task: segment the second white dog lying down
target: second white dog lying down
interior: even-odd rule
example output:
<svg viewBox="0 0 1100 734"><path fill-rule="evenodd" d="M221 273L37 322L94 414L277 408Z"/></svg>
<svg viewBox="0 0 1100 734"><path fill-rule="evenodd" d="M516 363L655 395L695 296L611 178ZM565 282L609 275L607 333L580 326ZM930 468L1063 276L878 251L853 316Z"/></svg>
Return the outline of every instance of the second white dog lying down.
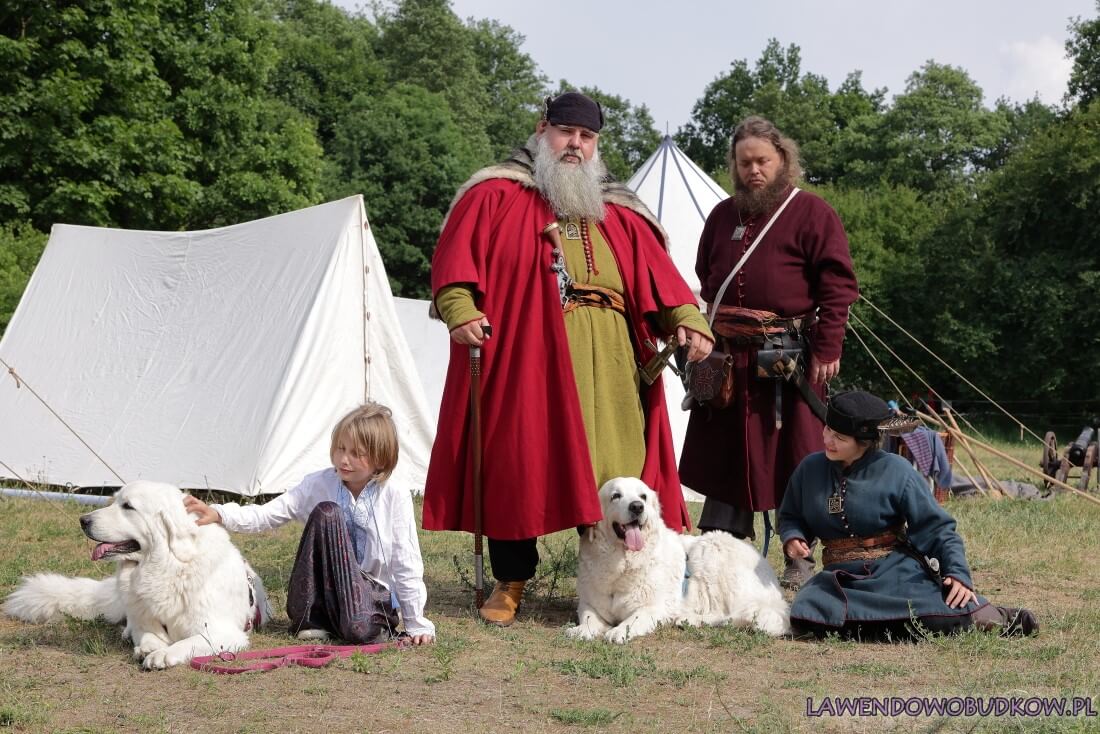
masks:
<svg viewBox="0 0 1100 734"><path fill-rule="evenodd" d="M657 494L636 478L618 478L608 481L599 492L604 519L588 530L580 541L578 577L578 625L566 631L571 638L588 640L602 638L617 644L652 632L660 623L753 626L772 636L789 633L789 611L772 568L753 546L726 533L712 533L702 536L679 535L664 524Z"/></svg>

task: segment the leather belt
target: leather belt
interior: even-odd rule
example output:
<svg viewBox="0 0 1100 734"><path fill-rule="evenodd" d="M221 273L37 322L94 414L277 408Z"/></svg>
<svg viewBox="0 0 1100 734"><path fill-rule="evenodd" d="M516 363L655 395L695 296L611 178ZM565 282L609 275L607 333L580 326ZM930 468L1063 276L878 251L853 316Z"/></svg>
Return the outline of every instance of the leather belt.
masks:
<svg viewBox="0 0 1100 734"><path fill-rule="evenodd" d="M875 560L887 556L901 543L905 542L904 529L903 524L889 529L884 533L876 536L839 538L828 540L823 540L823 565L858 560Z"/></svg>
<svg viewBox="0 0 1100 734"><path fill-rule="evenodd" d="M568 291L566 297L567 299L563 306L563 312L567 313L581 306L603 308L609 308L621 314L625 314L625 302L622 296L613 290L591 285L579 286L574 284Z"/></svg>
<svg viewBox="0 0 1100 734"><path fill-rule="evenodd" d="M764 338L773 337L785 333L800 333L804 325L808 326L810 319L805 316L791 317L783 317L773 312L719 304L712 328L716 334L733 339L760 339L762 344ZM713 313L715 304L707 303L707 313Z"/></svg>

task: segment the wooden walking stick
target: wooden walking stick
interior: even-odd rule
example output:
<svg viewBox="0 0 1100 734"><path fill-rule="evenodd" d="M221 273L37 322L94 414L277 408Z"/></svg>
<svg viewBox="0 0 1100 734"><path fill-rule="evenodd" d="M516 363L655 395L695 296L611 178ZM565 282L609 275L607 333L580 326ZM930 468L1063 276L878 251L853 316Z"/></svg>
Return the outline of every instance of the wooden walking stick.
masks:
<svg viewBox="0 0 1100 734"><path fill-rule="evenodd" d="M474 518L474 546L475 602L476 608L480 609L484 602L484 583L483 532L483 500L481 471L482 459L482 448L480 420L480 402L481 346L470 346L469 351L470 387L470 437L472 448L472 467ZM485 337L491 336L492 327L486 324L481 327Z"/></svg>

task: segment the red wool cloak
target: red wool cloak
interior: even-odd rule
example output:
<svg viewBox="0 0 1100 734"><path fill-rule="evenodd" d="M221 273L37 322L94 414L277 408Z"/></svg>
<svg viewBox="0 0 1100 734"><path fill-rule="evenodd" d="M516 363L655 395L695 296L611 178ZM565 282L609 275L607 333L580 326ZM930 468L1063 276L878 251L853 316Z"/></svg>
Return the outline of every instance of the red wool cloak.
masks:
<svg viewBox="0 0 1100 734"><path fill-rule="evenodd" d="M484 535L503 541L530 538L597 521L602 517L570 357L556 277L551 270L551 247L540 233L556 217L538 192L510 179L490 179L471 188L455 205L441 235L432 263L432 293L454 283L472 284L477 304L495 330L482 349L482 470ZM437 432L426 481L423 526L429 530L473 530L473 503L469 435L469 347L452 343ZM644 363L654 352L643 344L657 337L648 318L660 308L696 302L649 223L625 207L607 203L607 217L599 226L618 263L636 353ZM660 494L666 524L677 531L690 524L678 476L661 380L643 390L641 398L646 420L646 458L641 479Z"/></svg>

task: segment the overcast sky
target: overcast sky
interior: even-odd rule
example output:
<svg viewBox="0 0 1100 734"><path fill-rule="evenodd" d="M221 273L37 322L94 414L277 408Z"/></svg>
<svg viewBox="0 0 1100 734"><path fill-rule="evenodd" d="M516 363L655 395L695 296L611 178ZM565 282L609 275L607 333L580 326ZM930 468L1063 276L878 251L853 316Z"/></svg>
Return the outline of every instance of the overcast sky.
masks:
<svg viewBox="0 0 1100 734"><path fill-rule="evenodd" d="M493 18L526 36L523 47L553 84L563 77L575 85L593 86L648 106L659 129L674 131L689 120L692 107L707 85L739 58L753 65L770 37L785 47L793 43L801 48L802 70L826 76L832 90L853 70L862 70L865 89L887 87L888 99L904 90L905 79L929 59L964 68L983 90L988 107L1000 96L1021 102L1036 95L1046 103L1060 103L1071 66L1064 49L1070 17L1096 18L1097 0L788 0L776 3L739 0L549 0L451 0L458 17ZM362 5L357 0L341 0L337 3L350 9Z"/></svg>

